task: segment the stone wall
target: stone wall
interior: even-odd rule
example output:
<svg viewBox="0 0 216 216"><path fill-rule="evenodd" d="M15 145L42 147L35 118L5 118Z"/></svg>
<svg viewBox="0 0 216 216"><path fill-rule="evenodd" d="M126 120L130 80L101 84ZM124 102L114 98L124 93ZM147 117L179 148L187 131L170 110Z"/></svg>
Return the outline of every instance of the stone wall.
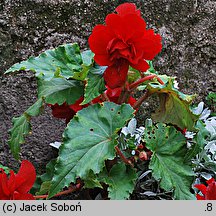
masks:
<svg viewBox="0 0 216 216"><path fill-rule="evenodd" d="M37 55L46 49L55 47L63 43L74 42L78 42L82 49L88 47L87 41L92 29L96 24L103 23L105 17L108 13L113 12L115 7L121 3L126 2L121 0L116 1L108 0L32 0L0 0L0 118L0 162L13 168L18 168L18 163L11 155L7 144L8 136L8 130L11 126L12 117L21 115L36 99L36 82L32 72L20 72L13 75L3 75L3 72L15 63L26 59L30 56ZM139 0L134 2L142 10L142 14L147 23L148 27L153 28L163 37L163 50L156 58L154 62L155 67L162 74L166 74L178 77L180 89L185 93L195 93L198 95L196 102L203 100L210 91L215 91L216 49L215 45L216 43L215 31L216 27L216 2L212 0ZM61 134L64 128L64 122L53 118L50 113L50 110L46 108L44 114L37 118L32 118L33 130L32 135L27 138L25 146L22 144L21 159L28 159L33 162L39 172L44 170L45 164L57 153L47 144L61 139ZM151 104L146 103L138 115L145 116L151 109Z"/></svg>

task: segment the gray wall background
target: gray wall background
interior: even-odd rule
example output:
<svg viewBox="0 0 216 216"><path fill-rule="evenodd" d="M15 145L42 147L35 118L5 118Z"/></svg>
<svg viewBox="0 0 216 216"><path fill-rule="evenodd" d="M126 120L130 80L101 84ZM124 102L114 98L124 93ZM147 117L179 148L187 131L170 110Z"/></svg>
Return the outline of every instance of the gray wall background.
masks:
<svg viewBox="0 0 216 216"><path fill-rule="evenodd" d="M0 163L15 169L19 168L19 163L13 159L7 144L8 136L8 131L11 127L11 123L12 117L21 115L29 106L35 102L37 94L35 78L31 72L21 72L11 75L3 75L3 72L13 64L26 59L30 56L34 56L39 54L46 49L53 48L63 43L78 42L82 49L89 47L87 41L92 29L96 24L103 23L105 16L109 13L113 12L116 6L127 1L97 0L90 1L85 0L0 0ZM154 61L155 68L162 74L166 74L176 76L179 82L180 90L186 93L198 95L195 103L205 99L209 91L215 91L216 57L216 39L215 35L216 23L216 0L139 0L137 1L128 1L136 3L137 7L141 8L142 14L149 28L152 28L163 37L163 50ZM32 119L33 131L32 135L26 138L26 144L22 145L21 159L27 159L34 163L38 172L43 172L47 162L57 154L48 144L52 142L61 140L61 134L65 126L64 121L58 120L52 117L50 111L47 107L44 114L39 117ZM151 103L147 102L139 113L139 118L145 118L151 109Z"/></svg>

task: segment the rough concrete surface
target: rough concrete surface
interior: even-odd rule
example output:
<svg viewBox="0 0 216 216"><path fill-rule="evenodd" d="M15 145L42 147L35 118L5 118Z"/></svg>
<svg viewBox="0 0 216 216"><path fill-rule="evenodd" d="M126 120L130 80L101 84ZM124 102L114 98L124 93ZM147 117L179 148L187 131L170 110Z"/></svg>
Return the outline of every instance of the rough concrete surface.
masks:
<svg viewBox="0 0 216 216"><path fill-rule="evenodd" d="M108 13L113 12L116 6L127 1L97 0L8 0L0 0L0 118L0 163L15 169L19 168L19 163L12 157L7 143L8 137L8 131L11 127L11 123L12 117L21 115L36 99L36 80L31 72L21 72L11 75L4 75L3 72L15 63L26 59L30 56L36 56L46 49L55 47L61 44L71 42L78 42L82 50L89 47L87 41L92 29L96 24L103 23L105 17ZM163 37L163 50L156 58L154 62L155 67L162 74L166 74L176 76L179 82L180 89L185 93L196 93L198 96L196 102L203 100L210 91L215 91L216 55L216 39L215 35L216 23L216 2L212 0L141 0L137 1L133 1L142 11L143 16L147 23L148 27L153 28ZM52 117L49 108L46 108L44 114L38 117L32 119L33 132L32 135L27 137L26 143L22 145L21 152L21 159L28 159L35 165L38 172L43 172L46 164L50 159L56 156L56 152L49 145L50 142L61 140L61 134L65 126L64 121L59 120ZM140 116L145 117L147 112L151 111L151 106L148 102L143 105L143 109L139 113Z"/></svg>

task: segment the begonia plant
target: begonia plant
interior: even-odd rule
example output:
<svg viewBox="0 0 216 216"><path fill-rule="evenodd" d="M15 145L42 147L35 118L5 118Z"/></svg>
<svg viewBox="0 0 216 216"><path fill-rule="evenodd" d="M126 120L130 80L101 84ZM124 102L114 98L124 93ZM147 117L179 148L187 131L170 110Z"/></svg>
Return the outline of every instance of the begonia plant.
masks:
<svg viewBox="0 0 216 216"><path fill-rule="evenodd" d="M43 111L44 106L49 106L54 117L65 119L66 125L59 150L57 159L51 161L47 165L48 172L38 177L40 185L37 189L35 198L51 198L64 191L67 186L69 191L75 185L76 189L85 188L100 188L107 191L109 199L129 199L141 174L139 168L143 162L147 163L153 178L159 182L159 186L165 191L170 191L173 195L173 199L195 199L195 195L191 190L195 176L191 161L203 148L202 142L198 142L202 129L198 123L199 115L194 113L191 108L191 104L195 96L182 93L175 86L176 78L165 75L160 75L153 67L152 61L162 49L162 37L151 29L147 29L146 23L141 15L141 11L132 3L125 3L118 6L113 13L107 14L104 24L95 25L88 40L90 49L80 50L77 43L61 45L54 49L47 50L36 57L31 57L27 60L15 64L6 71L8 75L13 72L27 70L33 71L37 80L38 88L38 100L20 116L13 118L13 126L10 130L9 146L15 158L18 159L21 146L25 141L25 136L31 133L31 118L40 115ZM159 106L152 114L153 123L144 125L141 135L137 137L135 131L126 134L125 129L136 115L142 103L153 95L159 96ZM188 149L187 145L186 130L196 133L197 141ZM1 175L2 186L6 178L4 171ZM137 98L134 94L139 90L141 96ZM10 180L15 174L11 173ZM8 198L7 192L4 198Z"/></svg>

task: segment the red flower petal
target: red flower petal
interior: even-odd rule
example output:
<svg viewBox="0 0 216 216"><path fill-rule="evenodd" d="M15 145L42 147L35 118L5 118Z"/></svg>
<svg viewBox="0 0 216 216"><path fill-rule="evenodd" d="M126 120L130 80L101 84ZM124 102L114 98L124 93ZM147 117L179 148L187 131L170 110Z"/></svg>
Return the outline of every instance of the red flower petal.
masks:
<svg viewBox="0 0 216 216"><path fill-rule="evenodd" d="M107 54L107 46L110 40L112 40L114 36L112 32L106 26L102 25L98 25L94 27L93 31L88 40L89 46L93 53L103 55Z"/></svg>
<svg viewBox="0 0 216 216"><path fill-rule="evenodd" d="M215 181L211 181L213 182L209 184L207 188L206 193L205 199L208 200L216 200L216 182Z"/></svg>
<svg viewBox="0 0 216 216"><path fill-rule="evenodd" d="M9 199L10 193L10 191L8 187L8 178L5 172L3 170L1 174L0 172L0 198L1 200L8 199Z"/></svg>
<svg viewBox="0 0 216 216"><path fill-rule="evenodd" d="M31 162L27 161L28 160L23 160L20 167L19 171L15 177L16 177L16 191L23 194L28 192L30 190L34 183L36 179L36 174L35 169Z"/></svg>
<svg viewBox="0 0 216 216"><path fill-rule="evenodd" d="M122 91L122 88L121 87L119 88L112 89L108 87L107 88L107 89L105 93L106 93L109 98L110 99L118 97L117 98L120 96L120 95Z"/></svg>
<svg viewBox="0 0 216 216"><path fill-rule="evenodd" d="M148 64L145 60L141 59L138 63L139 64L133 65L135 64L130 64L131 66L132 67L136 69L137 70L144 72L148 70L149 69L149 65Z"/></svg>
<svg viewBox="0 0 216 216"><path fill-rule="evenodd" d="M202 192L203 195L207 194L206 193L207 187L203 184L197 184L193 186L195 187Z"/></svg>
<svg viewBox="0 0 216 216"><path fill-rule="evenodd" d="M132 97L129 97L128 103L132 106L136 103L136 99Z"/></svg>
<svg viewBox="0 0 216 216"><path fill-rule="evenodd" d="M151 29L146 31L145 32L145 33L142 39L143 40L139 40L135 43L135 47L138 47L143 50L143 58L147 60L151 60L161 51L162 47L161 40L161 36L159 34L155 34L153 30Z"/></svg>
<svg viewBox="0 0 216 216"><path fill-rule="evenodd" d="M111 60L110 61L110 56L109 55L105 55L95 54L94 59L96 63L102 66L109 66L113 64Z"/></svg>
<svg viewBox="0 0 216 216"><path fill-rule="evenodd" d="M208 185L216 181L214 180L216 179L212 178L206 181L206 182Z"/></svg>
<svg viewBox="0 0 216 216"><path fill-rule="evenodd" d="M10 173L10 177L8 181L8 189L10 190L10 194L13 194L14 190L15 192L16 186L16 178L14 173L11 169Z"/></svg>
<svg viewBox="0 0 216 216"><path fill-rule="evenodd" d="M115 9L117 13L121 16L123 16L129 14L135 14L139 16L141 16L141 14L140 10L137 10L136 5L133 3L125 3L120 5Z"/></svg>
<svg viewBox="0 0 216 216"><path fill-rule="evenodd" d="M15 200L35 200L35 199L32 194L24 193L26 194L21 194L17 192L15 192L13 198Z"/></svg>
<svg viewBox="0 0 216 216"><path fill-rule="evenodd" d="M65 103L61 105L56 104L51 106L52 111L52 115L57 118L61 118L66 119L70 118L71 119L75 114L75 112L70 109L69 105L68 105Z"/></svg>
<svg viewBox="0 0 216 216"><path fill-rule="evenodd" d="M196 194L197 201L198 200L205 200L205 197L198 194Z"/></svg>
<svg viewBox="0 0 216 216"><path fill-rule="evenodd" d="M88 104L84 105L80 105L84 99L83 97L80 97L75 103L69 106L71 110L72 109L75 113L84 108L88 106Z"/></svg>
<svg viewBox="0 0 216 216"><path fill-rule="evenodd" d="M117 37L125 42L126 42L136 33L137 35L138 33L140 38L142 37L144 30L145 32L146 25L145 21L140 17L132 14L129 14L123 17L120 16L116 14L108 14L105 20L106 24L110 31L114 31L112 32L115 33L115 37Z"/></svg>
<svg viewBox="0 0 216 216"><path fill-rule="evenodd" d="M113 65L108 67L105 71L104 74L104 78L106 83L109 88L113 89L118 87L122 87L124 84L127 78L127 76L129 65L127 61L123 59L120 59L117 63Z"/></svg>
<svg viewBox="0 0 216 216"><path fill-rule="evenodd" d="M105 21L108 28L111 33L112 31L115 35L115 37L117 37L121 39L126 38L126 34L127 35L132 33L126 32L128 31L124 28L127 26L124 25L124 21L119 15L115 14L109 14L108 16L107 14Z"/></svg>

